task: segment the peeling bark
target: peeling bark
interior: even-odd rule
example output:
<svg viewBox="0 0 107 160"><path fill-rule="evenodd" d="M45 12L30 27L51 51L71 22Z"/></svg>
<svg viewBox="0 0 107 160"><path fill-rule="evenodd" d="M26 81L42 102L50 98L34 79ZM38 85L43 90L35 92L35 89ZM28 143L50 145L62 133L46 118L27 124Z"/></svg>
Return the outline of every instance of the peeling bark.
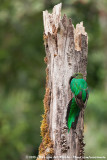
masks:
<svg viewBox="0 0 107 160"><path fill-rule="evenodd" d="M47 63L47 72L48 70L46 89L49 88L50 94L48 105L49 107L46 113L46 119L48 126L49 132L49 136L53 145L53 154L48 154L44 151L40 154L45 156L45 159L49 159L46 157L50 155L54 156L53 159L61 160L70 158L71 160L75 160L75 156L81 157L80 156L84 157L84 145L83 141L84 121L84 110L81 111L79 116L77 125L75 130L72 128L68 134L68 129L66 125L66 120L67 106L72 96L69 84L69 80L72 75L77 72L81 72L86 80L87 70L86 72L87 65L88 43L87 33L86 33L82 22L76 25L75 29L72 23L72 20L67 18L65 14L61 20L61 4L57 4L53 9L52 15L46 11L43 12L44 28L44 42L45 46L46 54L45 62ZM47 145L45 149L47 150ZM82 160L85 158L80 158ZM44 141L44 136L43 139Z"/></svg>

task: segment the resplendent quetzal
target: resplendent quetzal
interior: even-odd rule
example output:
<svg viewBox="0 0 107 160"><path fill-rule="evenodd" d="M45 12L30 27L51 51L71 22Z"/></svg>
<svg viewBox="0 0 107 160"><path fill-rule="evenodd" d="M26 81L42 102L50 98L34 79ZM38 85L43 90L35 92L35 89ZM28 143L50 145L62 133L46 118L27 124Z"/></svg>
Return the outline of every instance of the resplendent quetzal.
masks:
<svg viewBox="0 0 107 160"><path fill-rule="evenodd" d="M89 92L88 87L86 81L83 79L83 75L80 73L76 73L72 76L71 77L69 81L70 87L73 94L73 98L70 101L68 105L67 113L66 118L68 128L68 132L69 132L71 127L75 129L76 127L76 125L80 111L81 109L86 107L87 101L89 96Z"/></svg>

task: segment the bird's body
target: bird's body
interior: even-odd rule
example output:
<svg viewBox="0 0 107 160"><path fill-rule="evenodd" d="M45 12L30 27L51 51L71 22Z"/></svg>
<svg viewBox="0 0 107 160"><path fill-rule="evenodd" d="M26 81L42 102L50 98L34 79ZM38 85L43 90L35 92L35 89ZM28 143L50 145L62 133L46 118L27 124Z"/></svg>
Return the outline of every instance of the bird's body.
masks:
<svg viewBox="0 0 107 160"><path fill-rule="evenodd" d="M68 107L66 119L67 121L68 131L68 133L72 125L73 126L77 121L77 119L81 110L81 109L86 107L86 105L88 98L89 94L88 87L86 82L83 78L83 75L81 73L77 73L73 75L70 80L70 87L73 94L74 95L70 102L69 101Z"/></svg>

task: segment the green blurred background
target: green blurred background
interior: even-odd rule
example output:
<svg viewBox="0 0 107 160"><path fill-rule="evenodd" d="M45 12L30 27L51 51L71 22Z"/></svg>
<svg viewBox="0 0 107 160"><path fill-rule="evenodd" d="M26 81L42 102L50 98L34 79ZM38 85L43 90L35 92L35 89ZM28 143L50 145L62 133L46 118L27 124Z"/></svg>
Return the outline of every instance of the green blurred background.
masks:
<svg viewBox="0 0 107 160"><path fill-rule="evenodd" d="M68 17L71 17L74 25L82 20L88 33L89 43L88 68L88 73L87 80L89 87L90 95L85 114L85 140L86 144L85 151L86 156L107 156L107 93L107 30L107 1L105 0L32 0L1 0L0 3L0 160L26 160L25 155L38 155L38 148L41 142L40 131L40 122L42 119L41 115L43 112L43 101L45 90L45 70L46 66L44 63L45 51L43 43L43 28L42 11L46 9L50 11L54 5L60 2L63 2L62 15L66 13Z"/></svg>

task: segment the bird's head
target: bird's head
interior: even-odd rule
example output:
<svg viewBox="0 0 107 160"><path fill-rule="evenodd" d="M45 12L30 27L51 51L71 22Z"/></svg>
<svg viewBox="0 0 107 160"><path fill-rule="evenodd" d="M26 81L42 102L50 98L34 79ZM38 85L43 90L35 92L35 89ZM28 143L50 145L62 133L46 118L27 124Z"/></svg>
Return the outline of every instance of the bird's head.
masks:
<svg viewBox="0 0 107 160"><path fill-rule="evenodd" d="M69 85L70 84L73 78L79 79L83 79L83 74L81 73L76 73L72 75L69 81Z"/></svg>

